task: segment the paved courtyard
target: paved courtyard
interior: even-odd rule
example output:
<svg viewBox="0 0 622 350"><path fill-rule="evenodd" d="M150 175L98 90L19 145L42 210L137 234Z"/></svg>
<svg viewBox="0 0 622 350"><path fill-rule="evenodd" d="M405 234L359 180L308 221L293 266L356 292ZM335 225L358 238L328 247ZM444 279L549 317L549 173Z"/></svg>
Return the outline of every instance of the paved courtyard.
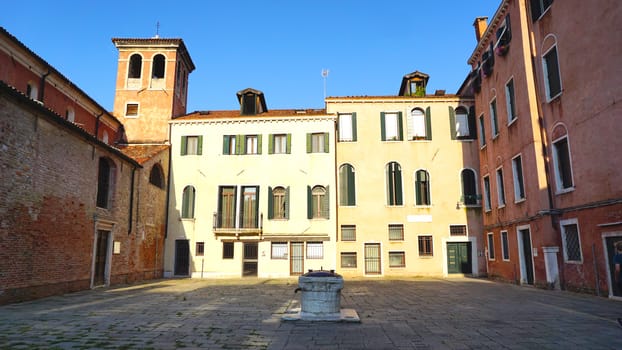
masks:
<svg viewBox="0 0 622 350"><path fill-rule="evenodd" d="M298 282L294 279L274 280L252 279L224 280L165 280L125 287L93 290L0 307L0 349L284 349L622 349L622 328L617 324L616 317L622 317L622 302L588 295L550 291L473 279L454 279L346 280L342 296L342 307L356 309L362 323L299 322L281 322L281 316L298 305L300 294L293 294Z"/></svg>

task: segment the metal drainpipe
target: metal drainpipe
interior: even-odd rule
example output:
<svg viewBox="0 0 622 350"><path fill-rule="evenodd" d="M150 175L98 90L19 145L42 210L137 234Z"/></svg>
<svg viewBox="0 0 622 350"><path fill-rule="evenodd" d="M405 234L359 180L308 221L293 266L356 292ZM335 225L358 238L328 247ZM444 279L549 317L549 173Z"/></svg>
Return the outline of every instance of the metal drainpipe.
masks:
<svg viewBox="0 0 622 350"><path fill-rule="evenodd" d="M99 115L96 116L96 122L95 126L94 135L96 139L99 139L98 134L99 127L100 121L100 119L103 114L103 112L100 112Z"/></svg>
<svg viewBox="0 0 622 350"><path fill-rule="evenodd" d="M44 97L45 81L47 77L47 76L51 74L49 67L48 66L47 72L41 76L40 84L41 86L39 93L39 98L37 99L43 103Z"/></svg>
<svg viewBox="0 0 622 350"><path fill-rule="evenodd" d="M132 229L133 225L133 211L134 191L134 180L136 168L135 165L132 170L130 188L130 197L129 210L128 231L128 235L131 234Z"/></svg>
<svg viewBox="0 0 622 350"><path fill-rule="evenodd" d="M170 190L171 179L172 157L172 146L170 141L172 133L172 126L173 125L169 124L169 152L167 175L166 199L165 208L165 229L164 238L166 239L168 235L169 212Z"/></svg>

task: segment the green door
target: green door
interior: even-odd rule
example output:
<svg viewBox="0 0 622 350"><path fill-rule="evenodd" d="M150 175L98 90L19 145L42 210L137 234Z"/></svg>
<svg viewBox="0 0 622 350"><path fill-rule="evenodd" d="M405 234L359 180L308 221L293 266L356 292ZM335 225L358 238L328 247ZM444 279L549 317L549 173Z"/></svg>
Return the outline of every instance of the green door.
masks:
<svg viewBox="0 0 622 350"><path fill-rule="evenodd" d="M448 242L447 245L448 273L451 274L457 273L466 274L472 274L471 247L470 242Z"/></svg>

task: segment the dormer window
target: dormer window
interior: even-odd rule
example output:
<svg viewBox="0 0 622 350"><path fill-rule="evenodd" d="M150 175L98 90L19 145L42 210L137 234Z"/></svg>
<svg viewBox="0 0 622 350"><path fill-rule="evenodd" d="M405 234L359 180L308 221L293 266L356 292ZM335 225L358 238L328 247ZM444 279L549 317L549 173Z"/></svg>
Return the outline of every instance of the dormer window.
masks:
<svg viewBox="0 0 622 350"><path fill-rule="evenodd" d="M255 115L263 113L268 111L266 105L263 93L260 91L249 88L237 93L238 99L240 103L240 111L241 115Z"/></svg>
<svg viewBox="0 0 622 350"><path fill-rule="evenodd" d="M484 76L490 76L492 73L494 65L494 51L493 44L491 43L489 48L490 49L483 53L482 58L482 69Z"/></svg>
<svg viewBox="0 0 622 350"><path fill-rule="evenodd" d="M403 77L401 86L398 95L401 96L409 96L424 97L426 94L426 88L429 77L428 75L418 71L408 74Z"/></svg>
<svg viewBox="0 0 622 350"><path fill-rule="evenodd" d="M504 56L508 52L509 48L509 44L511 40L511 35L510 18L508 14L503 21L499 26L496 34L497 40L494 46L495 53L500 56Z"/></svg>
<svg viewBox="0 0 622 350"><path fill-rule="evenodd" d="M245 115L253 115L257 114L256 105L256 95L252 93L247 93L243 95L242 108L242 114Z"/></svg>

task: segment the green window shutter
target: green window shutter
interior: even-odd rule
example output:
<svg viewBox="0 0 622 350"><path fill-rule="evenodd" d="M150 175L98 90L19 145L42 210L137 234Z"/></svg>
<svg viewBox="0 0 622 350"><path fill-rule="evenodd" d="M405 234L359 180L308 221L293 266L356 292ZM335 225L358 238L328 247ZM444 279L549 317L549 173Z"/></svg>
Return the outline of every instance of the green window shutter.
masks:
<svg viewBox="0 0 622 350"><path fill-rule="evenodd" d="M429 107L427 107L425 111L425 118L426 136L426 140L432 140L432 135L431 116L431 108Z"/></svg>
<svg viewBox="0 0 622 350"><path fill-rule="evenodd" d="M182 210L181 217L184 218L188 218L189 204L189 200L190 200L189 196L189 192L188 187L186 187L183 192L182 195Z"/></svg>
<svg viewBox="0 0 622 350"><path fill-rule="evenodd" d="M187 136L182 136L181 139L181 150L180 154L182 155L186 155L187 153Z"/></svg>
<svg viewBox="0 0 622 350"><path fill-rule="evenodd" d="M286 189L285 198L285 210L284 208L285 219L289 219L289 206L290 201L289 199L290 193L290 189L289 185Z"/></svg>
<svg viewBox="0 0 622 350"><path fill-rule="evenodd" d="M398 112L397 119L398 117L398 138L401 142L404 138L403 137L403 127L402 116L402 112Z"/></svg>
<svg viewBox="0 0 622 350"><path fill-rule="evenodd" d="M223 135L223 148L222 155L229 154L230 144L230 139L228 135Z"/></svg>
<svg viewBox="0 0 622 350"><path fill-rule="evenodd" d="M245 152L245 140L244 135L236 135L236 154L244 154Z"/></svg>
<svg viewBox="0 0 622 350"><path fill-rule="evenodd" d="M201 135L199 136L198 137L197 154L198 155L202 155L202 154L203 136Z"/></svg>
<svg viewBox="0 0 622 350"><path fill-rule="evenodd" d="M401 169L397 165L395 172L395 204L398 205L403 205L402 192L402 180Z"/></svg>
<svg viewBox="0 0 622 350"><path fill-rule="evenodd" d="M475 107L471 106L469 109L468 115L469 135L470 139L477 139L477 130L475 114Z"/></svg>
<svg viewBox="0 0 622 350"><path fill-rule="evenodd" d="M346 168L347 174L347 204L350 205L356 205L355 192L355 175L353 167L349 166Z"/></svg>
<svg viewBox="0 0 622 350"><path fill-rule="evenodd" d="M274 218L274 214L273 205L274 205L273 200L273 191L272 187L268 187L268 219L270 220Z"/></svg>
<svg viewBox="0 0 622 350"><path fill-rule="evenodd" d="M269 134L268 145L268 154L274 154L274 134Z"/></svg>
<svg viewBox="0 0 622 350"><path fill-rule="evenodd" d="M257 136L257 154L262 154L262 135L260 134L258 135Z"/></svg>
<svg viewBox="0 0 622 350"><path fill-rule="evenodd" d="M330 186L327 185L325 188L326 192L323 200L322 207L322 217L329 219L330 217L330 190L329 192Z"/></svg>
<svg viewBox="0 0 622 350"><path fill-rule="evenodd" d="M455 140L456 138L456 126L455 111L453 107L449 106L449 111L450 131L450 135L452 140Z"/></svg>
<svg viewBox="0 0 622 350"><path fill-rule="evenodd" d="M420 177L420 171L417 171L416 176L415 187L416 201L416 205L422 205L423 200L422 195L422 189Z"/></svg>
<svg viewBox="0 0 622 350"><path fill-rule="evenodd" d="M380 113L381 131L381 139L382 141L386 141L385 121L385 113L383 112Z"/></svg>
<svg viewBox="0 0 622 350"><path fill-rule="evenodd" d="M291 152L291 134L288 133L286 136L286 154L290 154Z"/></svg>
<svg viewBox="0 0 622 350"><path fill-rule="evenodd" d="M323 140L324 138L324 153L329 153L329 148L330 142L329 137L329 133L324 133L323 136L324 134Z"/></svg>
<svg viewBox="0 0 622 350"><path fill-rule="evenodd" d="M352 114L352 141L357 141L357 127L356 114L354 111Z"/></svg>
<svg viewBox="0 0 622 350"><path fill-rule="evenodd" d="M392 164L390 163L387 167L386 175L387 177L387 197L388 205L394 205L394 190L395 186L394 181L395 179L394 174L392 168Z"/></svg>
<svg viewBox="0 0 622 350"><path fill-rule="evenodd" d="M306 136L306 147L307 153L311 153L312 151L312 135L311 133L307 133Z"/></svg>
<svg viewBox="0 0 622 350"><path fill-rule="evenodd" d="M312 219L313 218L312 197L312 190L310 186L307 186L307 217L308 219Z"/></svg>

